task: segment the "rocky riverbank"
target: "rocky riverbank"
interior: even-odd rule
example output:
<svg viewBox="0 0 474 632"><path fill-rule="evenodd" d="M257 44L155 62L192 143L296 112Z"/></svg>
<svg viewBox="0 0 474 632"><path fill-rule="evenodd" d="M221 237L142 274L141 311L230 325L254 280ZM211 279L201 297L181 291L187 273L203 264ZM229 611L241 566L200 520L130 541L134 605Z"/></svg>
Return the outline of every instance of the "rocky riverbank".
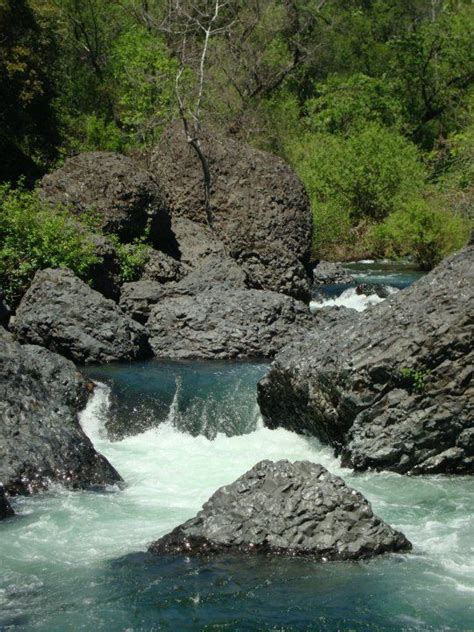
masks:
<svg viewBox="0 0 474 632"><path fill-rule="evenodd" d="M468 247L446 260L430 273L410 287L360 315L356 320L348 319L317 329L304 340L288 346L276 358L268 375L259 385L259 403L267 425L272 428L283 426L298 432L307 432L334 446L344 464L358 470L387 469L403 473L472 473L474 469L474 386L473 382L474 286L474 247Z"/></svg>

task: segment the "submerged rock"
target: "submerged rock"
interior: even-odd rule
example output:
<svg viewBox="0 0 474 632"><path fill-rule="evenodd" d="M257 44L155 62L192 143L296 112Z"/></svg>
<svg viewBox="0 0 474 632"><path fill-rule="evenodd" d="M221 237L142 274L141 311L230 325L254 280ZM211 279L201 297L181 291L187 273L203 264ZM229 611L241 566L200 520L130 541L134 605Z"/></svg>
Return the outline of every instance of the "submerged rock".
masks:
<svg viewBox="0 0 474 632"><path fill-rule="evenodd" d="M200 358L210 359L271 357L286 344L310 330L314 322L308 307L288 296L267 291L237 289L233 290L216 286L203 294L166 297L158 302L152 310L147 325L150 337L149 341L155 356L180 359Z"/></svg>
<svg viewBox="0 0 474 632"><path fill-rule="evenodd" d="M409 288L398 293L351 321L345 319L285 348L276 358L267 376L260 382L258 399L266 425L272 428L283 426L299 432L307 432L333 445L342 456L342 463L360 471L370 468L415 474L432 473L470 473L474 470L474 247L470 246L448 259Z"/></svg>
<svg viewBox="0 0 474 632"><path fill-rule="evenodd" d="M181 218L205 227L209 233L208 244L223 244L227 254L237 259L248 274L251 287L285 292L299 299L306 299L308 294L312 215L308 198L302 183L287 164L279 157L256 149L235 139L204 131L202 142L203 151L208 160L211 174L211 207L208 219L204 201L202 169L200 162L186 141L181 125L177 123L166 130L152 158L152 171L164 185L173 218ZM177 230L174 230L182 253L184 249ZM278 248L270 249L268 244L277 244ZM301 268L305 277L305 284L301 276Z"/></svg>
<svg viewBox="0 0 474 632"><path fill-rule="evenodd" d="M67 206L78 216L92 213L101 230L118 235L122 241L128 242L143 235L148 226L150 231L150 237L155 246L170 252L176 251L176 242L172 232L168 208L163 191L150 174L126 156L109 152L87 152L67 159L62 167L44 177L41 183L40 196L44 201Z"/></svg>
<svg viewBox="0 0 474 632"><path fill-rule="evenodd" d="M58 482L75 489L115 483L121 480L120 476L105 458L97 452L79 424L78 413L85 405L93 386L83 378L72 362L43 348L18 344L8 332L0 327L0 480L9 494L28 494L48 487L51 482Z"/></svg>
<svg viewBox="0 0 474 632"><path fill-rule="evenodd" d="M341 264L324 261L321 261L313 270L313 286L317 287L326 285L341 284L351 284L355 283L354 279L348 271Z"/></svg>
<svg viewBox="0 0 474 632"><path fill-rule="evenodd" d="M370 296L375 294L377 296L384 299L388 298L393 291L391 292L389 288L386 286L379 284L362 283L356 286L355 290L357 295L361 295Z"/></svg>
<svg viewBox="0 0 474 632"><path fill-rule="evenodd" d="M143 327L121 311L113 301L107 299L80 280L69 269L46 269L36 273L33 283L23 298L17 311L13 331L20 342L39 345L61 354L81 364L99 362L140 359L151 355L147 340L147 336Z"/></svg>
<svg viewBox="0 0 474 632"><path fill-rule="evenodd" d="M14 512L10 505L10 504L5 494L4 486L0 484L0 520L13 516Z"/></svg>
<svg viewBox="0 0 474 632"><path fill-rule="evenodd" d="M409 550L411 545L404 535L390 527L374 515L369 502L358 492L347 486L342 479L329 473L323 466L305 461L291 463L287 461L272 462L267 460L259 463L233 483L219 489L204 505L196 517L175 528L172 532L150 545L149 551L158 554L212 554L228 552L277 554L282 555L310 555L319 560L357 560L385 553Z"/></svg>

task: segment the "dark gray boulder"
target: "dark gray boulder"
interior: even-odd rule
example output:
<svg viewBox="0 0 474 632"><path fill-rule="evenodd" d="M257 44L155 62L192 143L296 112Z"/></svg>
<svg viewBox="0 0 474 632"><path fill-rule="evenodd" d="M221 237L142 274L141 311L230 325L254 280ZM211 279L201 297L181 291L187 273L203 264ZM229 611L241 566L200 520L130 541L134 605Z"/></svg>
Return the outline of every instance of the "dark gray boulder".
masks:
<svg viewBox="0 0 474 632"><path fill-rule="evenodd" d="M357 285L355 289L357 294L360 295L370 296L375 294L380 298L385 299L389 297L391 293L390 289L386 286L379 284L362 283L362 284Z"/></svg>
<svg viewBox="0 0 474 632"><path fill-rule="evenodd" d="M208 130L203 132L202 147L208 160L211 177L211 226L214 237L209 242L223 242L228 255L239 257L243 263L249 263L249 269L245 268L252 287L277 291L284 290L297 298L306 298L310 270L309 263L310 256L312 216L309 201L302 183L287 164L279 157L256 149L233 138L222 136ZM151 170L163 184L173 218L183 218L209 228L204 199L202 169L200 162L186 141L181 125L177 123L166 130L151 160ZM297 261L306 273L306 285L302 296L300 275L293 270ZM276 268L272 276L268 272L269 265ZM270 249L269 244L278 244L278 248ZM290 283L293 276L297 285ZM282 263L287 261L289 269Z"/></svg>
<svg viewBox="0 0 474 632"><path fill-rule="evenodd" d="M313 270L313 285L316 287L327 285L340 284L351 284L355 283L354 279L348 271L340 264L321 260Z"/></svg>
<svg viewBox="0 0 474 632"><path fill-rule="evenodd" d="M179 245L180 261L183 265L189 268L193 268L197 267L206 259L210 256L226 258L226 250L224 244L208 226L204 224L190 220L184 217L179 216L172 218L172 229Z"/></svg>
<svg viewBox="0 0 474 632"><path fill-rule="evenodd" d="M14 512L10 505L10 504L5 494L4 486L0 484L0 520L13 516Z"/></svg>
<svg viewBox="0 0 474 632"><path fill-rule="evenodd" d="M120 476L105 458L97 452L79 424L78 413L86 404L93 386L77 370L72 362L41 347L18 344L8 332L0 327L0 480L9 494L29 494L48 487L54 481L72 488L85 488L117 483L121 480Z"/></svg>
<svg viewBox="0 0 474 632"><path fill-rule="evenodd" d="M140 323L146 324L153 306L163 299L167 291L167 286L159 282L147 279L143 279L135 282L124 283L121 290L119 305L122 311L129 316Z"/></svg>
<svg viewBox="0 0 474 632"><path fill-rule="evenodd" d="M176 251L176 243L171 228L170 218L164 194L160 187L150 174L126 156L109 152L87 152L67 159L62 167L42 178L39 192L42 199L53 204L67 206L75 213L80 216L92 211L100 229L107 233L116 233L123 242L129 242L145 233L145 228L150 227L150 238L155 246L171 253Z"/></svg>
<svg viewBox="0 0 474 632"><path fill-rule="evenodd" d="M150 355L146 332L143 327L121 311L113 301L107 299L80 280L69 269L46 269L36 273L32 284L22 300L17 310L13 330L19 342L39 345L61 354L81 364L99 362L140 359Z"/></svg>
<svg viewBox="0 0 474 632"><path fill-rule="evenodd" d="M354 560L371 557L385 553L410 550L411 545L404 535L390 527L374 515L369 502L358 492L347 486L342 479L329 473L323 466L305 461L291 463L287 461L262 461L233 483L219 489L203 506L202 510L193 518L149 546L149 551L156 554L212 554L230 552L287 555L309 555L319 560Z"/></svg>
<svg viewBox="0 0 474 632"><path fill-rule="evenodd" d="M155 281L164 284L174 282L178 282L185 276L187 271L183 265L179 261L160 251L150 249L148 261L145 265L141 279L144 280Z"/></svg>
<svg viewBox="0 0 474 632"><path fill-rule="evenodd" d="M358 470L374 469L416 474L441 473L472 473L474 469L474 368L474 247L470 246L446 260L422 279L351 321L345 319L287 347L277 356L267 376L259 384L258 400L266 424L273 428L280 426L312 434L333 445L342 456L343 464Z"/></svg>
<svg viewBox="0 0 474 632"><path fill-rule="evenodd" d="M269 289L292 296L297 299L305 302L309 302L311 295L310 279L302 262L282 244L272 243L247 250L230 250L230 255L234 257L245 272L248 279L248 286L257 289Z"/></svg>
<svg viewBox="0 0 474 632"><path fill-rule="evenodd" d="M166 297L155 305L148 321L149 341L155 356L180 359L191 358L203 358L210 359L271 357L287 343L310 330L314 323L313 318L307 306L288 296L267 291L239 289L232 290L217 286L203 294Z"/></svg>
<svg viewBox="0 0 474 632"><path fill-rule="evenodd" d="M178 282L165 284L145 279L135 282L127 283L123 285L119 304L122 310L138 321L144 324L148 321L153 306L165 298L176 296L192 296L203 293L218 287L222 290L242 289L247 287L247 276L234 260L211 255L202 260L201 264Z"/></svg>
<svg viewBox="0 0 474 632"><path fill-rule="evenodd" d="M170 288L170 292L176 295L193 294L197 294L206 292L218 286L222 289L245 289L249 287L248 277L244 270L234 260L229 257L224 257L217 255L210 255L201 261L200 265L195 268L177 284Z"/></svg>

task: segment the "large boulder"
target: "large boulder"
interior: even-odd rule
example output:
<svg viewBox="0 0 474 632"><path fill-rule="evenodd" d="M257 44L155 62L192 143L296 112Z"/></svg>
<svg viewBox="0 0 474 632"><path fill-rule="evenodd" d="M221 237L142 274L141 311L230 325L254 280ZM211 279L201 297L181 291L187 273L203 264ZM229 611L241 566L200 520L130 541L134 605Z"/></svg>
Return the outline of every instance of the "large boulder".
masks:
<svg viewBox="0 0 474 632"><path fill-rule="evenodd" d="M0 520L10 517L14 515L13 509L12 509L8 500L5 494L4 486L0 484Z"/></svg>
<svg viewBox="0 0 474 632"><path fill-rule="evenodd" d="M342 284L351 284L355 283L354 279L348 271L341 264L324 261L320 261L313 270L313 285L316 287L327 285Z"/></svg>
<svg viewBox="0 0 474 632"><path fill-rule="evenodd" d="M99 362L140 359L150 355L146 332L143 327L121 311L114 302L105 298L98 292L92 289L67 269L46 269L36 273L32 284L22 300L16 313L13 330L19 342L39 345L61 354L81 364Z"/></svg>
<svg viewBox="0 0 474 632"><path fill-rule="evenodd" d="M267 291L240 289L233 290L216 286L203 294L165 297L153 307L147 324L150 344L155 356L180 359L199 358L210 359L271 357L287 343L311 329L313 325L313 317L306 305L288 296Z"/></svg>
<svg viewBox="0 0 474 632"><path fill-rule="evenodd" d="M150 225L150 236L155 246L172 253L177 251L176 241L171 230L170 218L163 191L150 174L126 156L109 152L87 152L67 159L62 167L42 178L39 192L42 199L55 205L66 205L79 216L92 213L100 229L107 233L116 233L123 242L129 242L145 233L146 228Z"/></svg>
<svg viewBox="0 0 474 632"><path fill-rule="evenodd" d="M228 254L239 260L248 273L252 287L286 292L297 298L307 300L309 295L309 269L312 218L309 201L302 183L287 164L277 156L256 149L235 139L204 131L202 141L202 149L208 161L211 176L210 217L214 239L224 243ZM182 128L179 123L170 127L164 134L151 160L151 170L163 184L173 217L183 218L198 224L207 225L208 215L205 209L202 168L201 163L186 141ZM267 271L268 266L276 268L272 275ZM304 271L305 283L301 280L301 266ZM278 248L270 249L268 244L278 244Z"/></svg>
<svg viewBox="0 0 474 632"><path fill-rule="evenodd" d="M267 376L259 384L259 405L268 427L284 426L296 431L310 433L333 445L342 456L343 464L358 470L373 469L415 474L438 473L470 473L474 471L474 247L470 246L441 263L438 267L409 288L398 293L354 319L346 319L320 330L283 350L276 358Z"/></svg>
<svg viewBox="0 0 474 632"><path fill-rule="evenodd" d="M218 287L222 290L242 289L247 287L247 276L233 259L210 256L202 260L201 265L193 270L178 282L170 282L166 284L144 278L136 282L130 282L123 285L119 304L122 310L136 320L144 324L147 322L153 306L165 298L169 298L173 296L193 296Z"/></svg>
<svg viewBox="0 0 474 632"><path fill-rule="evenodd" d="M0 327L0 480L9 494L28 494L48 487L50 483L57 482L72 488L83 488L118 483L121 477L105 458L96 451L79 424L77 412L85 406L93 385L82 377L72 362L41 347L18 344L8 332Z"/></svg>
<svg viewBox="0 0 474 632"><path fill-rule="evenodd" d="M150 315L151 310L159 301L163 299L167 291L167 286L159 282L147 279L143 279L135 282L124 283L122 287L119 304L122 311L135 320L142 324L146 324Z"/></svg>
<svg viewBox="0 0 474 632"><path fill-rule="evenodd" d="M230 552L275 554L280 555L310 555L319 560L356 560L390 552L409 550L411 545L404 535L390 527L374 515L369 502L358 492L347 486L342 479L329 473L323 466L305 461L292 463L285 461L262 461L233 483L219 489L203 506L202 510L193 518L149 546L149 551L158 554L212 554Z"/></svg>

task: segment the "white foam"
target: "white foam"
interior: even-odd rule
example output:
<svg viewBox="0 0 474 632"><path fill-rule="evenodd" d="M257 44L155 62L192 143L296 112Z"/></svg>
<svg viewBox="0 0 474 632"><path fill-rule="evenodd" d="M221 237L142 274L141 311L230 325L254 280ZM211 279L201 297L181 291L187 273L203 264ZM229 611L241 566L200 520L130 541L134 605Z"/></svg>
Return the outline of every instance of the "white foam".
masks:
<svg viewBox="0 0 474 632"><path fill-rule="evenodd" d="M383 302L384 299L375 294L367 296L364 294L358 294L355 288L349 288L336 298L324 300L320 302L314 301L310 302L310 310L315 311L324 307L346 307L354 309L361 313L369 307Z"/></svg>

